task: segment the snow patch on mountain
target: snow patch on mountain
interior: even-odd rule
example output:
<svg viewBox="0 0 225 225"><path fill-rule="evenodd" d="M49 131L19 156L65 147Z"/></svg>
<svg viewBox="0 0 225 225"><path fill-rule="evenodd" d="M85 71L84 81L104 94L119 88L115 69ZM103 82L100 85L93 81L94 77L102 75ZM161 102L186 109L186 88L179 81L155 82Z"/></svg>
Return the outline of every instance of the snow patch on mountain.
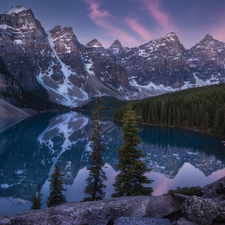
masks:
<svg viewBox="0 0 225 225"><path fill-rule="evenodd" d="M5 14L13 15L11 14L17 14L23 11L29 10L25 7L23 6L15 6L17 7L11 7L7 12L6 10Z"/></svg>
<svg viewBox="0 0 225 225"><path fill-rule="evenodd" d="M196 85L197 87L210 85L218 84L221 83L217 80L217 76L213 75L211 75L211 78L206 80L207 81L204 81L198 78L197 74L200 74L198 73L193 73L193 75L196 81Z"/></svg>
<svg viewBox="0 0 225 225"><path fill-rule="evenodd" d="M74 75L78 76L76 73L71 71L69 67L64 64L59 58L54 48L54 45L53 40L51 37L51 33L47 31L48 39L49 43L54 55L57 59L61 66L61 72L62 70L64 76L62 84L57 84L58 88L55 89L48 86L44 81L44 77L46 76L50 78L51 80L51 75L53 74L53 70L52 68L55 64L52 62L47 71L41 72L41 68L40 67L40 72L38 76L37 77L38 82L48 90L50 90L57 94L58 94L63 97L63 101L57 98L58 103L59 103L66 106L73 107L77 107L78 105L77 101L83 101L88 99L88 94L80 88L79 88L74 85L69 81L69 76ZM75 94L71 94L72 91ZM80 95L82 97L76 97Z"/></svg>
<svg viewBox="0 0 225 225"><path fill-rule="evenodd" d="M14 40L14 44L17 45L22 45L24 43L20 40Z"/></svg>
<svg viewBox="0 0 225 225"><path fill-rule="evenodd" d="M130 86L131 86L139 90L140 93L142 93L144 89L145 90L151 91L155 94L151 94L148 96L153 96L165 93L174 92L181 90L184 90L189 88L198 87L204 86L211 85L219 84L218 76L220 76L220 74L216 75L211 75L210 79L208 79L204 81L196 76L200 73L193 73L194 79L195 79L195 83L191 83L190 81L186 81L182 87L178 88L173 88L169 86L164 86L163 84L157 85L152 82L151 82L147 85L139 85L135 79L137 77L131 77L129 81Z"/></svg>
<svg viewBox="0 0 225 225"><path fill-rule="evenodd" d="M132 86L139 89L140 92L142 92L142 88L150 90L153 90L165 92L172 92L176 90L174 89L173 88L169 86L165 87L165 86L161 84L162 85L156 85L152 82L151 82L147 85L139 85L135 79L131 79L129 83L130 85L131 86Z"/></svg>
<svg viewBox="0 0 225 225"><path fill-rule="evenodd" d="M176 41L175 38L177 37L175 33L174 32L170 32L166 34L164 38L165 38L170 41Z"/></svg>

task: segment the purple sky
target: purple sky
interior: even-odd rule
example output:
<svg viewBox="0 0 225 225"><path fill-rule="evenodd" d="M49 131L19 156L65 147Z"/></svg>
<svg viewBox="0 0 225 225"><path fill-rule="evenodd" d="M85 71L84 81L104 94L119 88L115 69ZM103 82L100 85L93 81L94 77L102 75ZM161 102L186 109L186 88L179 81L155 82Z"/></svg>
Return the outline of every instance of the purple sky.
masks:
<svg viewBox="0 0 225 225"><path fill-rule="evenodd" d="M172 31L176 33L183 44L185 48L190 48L198 42L203 39L206 34L211 34L214 38L225 42L225 0L133 0L44 0L9 0L5 1L1 1L1 9L0 13L3 13L13 6L19 5L23 5L28 8L31 8L35 15L36 19L38 19L46 31L57 25L66 26L71 26L79 41L84 44L96 37L102 43L104 47L109 47L115 39L119 39L124 46L132 47L141 45L154 39L162 37L167 33Z"/></svg>

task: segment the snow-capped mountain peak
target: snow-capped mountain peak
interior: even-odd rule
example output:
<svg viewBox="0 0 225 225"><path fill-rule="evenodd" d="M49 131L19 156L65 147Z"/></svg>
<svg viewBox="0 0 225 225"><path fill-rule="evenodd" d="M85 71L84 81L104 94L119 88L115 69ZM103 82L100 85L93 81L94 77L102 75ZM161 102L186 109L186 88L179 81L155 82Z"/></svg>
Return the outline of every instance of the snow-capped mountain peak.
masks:
<svg viewBox="0 0 225 225"><path fill-rule="evenodd" d="M177 33L171 32L167 33L164 37L164 39L168 40L169 42L173 41L171 42L180 42L176 34Z"/></svg>
<svg viewBox="0 0 225 225"><path fill-rule="evenodd" d="M213 38L213 40L215 39L211 36L213 35L207 34L206 35L203 40L212 40Z"/></svg>
<svg viewBox="0 0 225 225"><path fill-rule="evenodd" d="M213 38L214 37L208 34L203 38L204 39L200 42L203 43L210 45L219 43L219 41Z"/></svg>
<svg viewBox="0 0 225 225"><path fill-rule="evenodd" d="M124 52L124 48L121 43L117 38L108 49L111 53L111 54L116 55L120 54Z"/></svg>
<svg viewBox="0 0 225 225"><path fill-rule="evenodd" d="M103 47L101 43L100 43L96 38L92 40L85 45L85 47L88 47L86 48L91 47Z"/></svg>
<svg viewBox="0 0 225 225"><path fill-rule="evenodd" d="M116 48L122 47L122 44L121 43L117 38L112 44L110 47L111 48L113 48L118 47Z"/></svg>
<svg viewBox="0 0 225 225"><path fill-rule="evenodd" d="M28 10L27 8L21 5L19 6L11 7L7 12L6 10L5 14L10 14L8 15L16 14L20 13L20 12Z"/></svg>

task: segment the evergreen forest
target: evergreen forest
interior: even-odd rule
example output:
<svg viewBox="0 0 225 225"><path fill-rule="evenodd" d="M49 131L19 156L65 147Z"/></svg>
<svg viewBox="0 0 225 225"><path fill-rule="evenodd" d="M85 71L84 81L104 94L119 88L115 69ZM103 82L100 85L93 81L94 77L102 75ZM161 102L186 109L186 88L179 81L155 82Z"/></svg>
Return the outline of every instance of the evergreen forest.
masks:
<svg viewBox="0 0 225 225"><path fill-rule="evenodd" d="M205 132L209 132L218 135L225 135L225 84L220 84L218 85L207 86L203 87L193 88L177 92L167 94L138 101L132 104L134 109L140 117L139 124L147 124L157 126L164 126L189 129L198 130ZM127 110L127 106L123 106L115 111L113 118L117 120L122 120L124 116L125 111Z"/></svg>

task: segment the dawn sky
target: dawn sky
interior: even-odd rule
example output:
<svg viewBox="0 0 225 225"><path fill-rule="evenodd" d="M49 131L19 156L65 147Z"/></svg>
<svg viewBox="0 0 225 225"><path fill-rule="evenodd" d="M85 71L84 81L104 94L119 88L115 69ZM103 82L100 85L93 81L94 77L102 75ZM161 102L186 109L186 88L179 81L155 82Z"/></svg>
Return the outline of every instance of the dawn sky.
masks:
<svg viewBox="0 0 225 225"><path fill-rule="evenodd" d="M9 0L5 1L1 0L1 8L0 13L3 13L13 6L21 5L32 9L36 18L40 21L46 31L57 25L66 26L71 26L79 41L84 44L96 37L106 48L110 46L115 39L119 39L123 46L133 47L141 45L154 39L162 37L167 33L172 31L176 33L183 44L185 48L190 48L205 37L206 34L211 34L214 38L225 42L225 0L37 0Z"/></svg>

